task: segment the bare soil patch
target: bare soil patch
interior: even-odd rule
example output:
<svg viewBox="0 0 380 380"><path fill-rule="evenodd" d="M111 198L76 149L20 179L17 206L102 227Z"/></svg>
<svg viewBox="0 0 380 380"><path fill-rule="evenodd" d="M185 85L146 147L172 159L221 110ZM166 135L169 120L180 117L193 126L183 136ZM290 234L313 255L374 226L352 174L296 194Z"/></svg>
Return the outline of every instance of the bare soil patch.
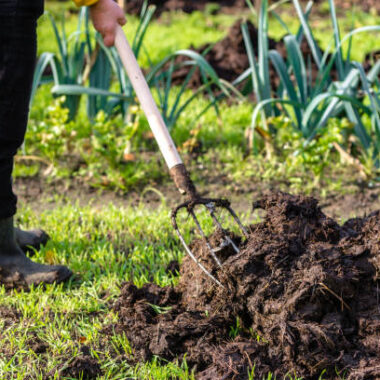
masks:
<svg viewBox="0 0 380 380"><path fill-rule="evenodd" d="M16 309L5 307L7 306L0 306L0 318L4 326L4 330L10 327L15 324L19 323L20 318L20 314Z"/></svg>
<svg viewBox="0 0 380 380"><path fill-rule="evenodd" d="M59 180L47 181L44 177L37 177L16 178L14 182L15 191L18 196L20 206L26 206L32 208L37 214L65 204L78 204L82 206L90 205L95 208L113 204L121 207L136 206L142 203L147 207L153 209L157 208L164 199L169 207L174 207L183 201L182 197L175 188L171 181L158 184L153 182L149 186L159 191L164 198L160 197L156 192L146 191L146 188L137 186L135 190L126 192L95 188L80 179ZM197 183L198 190L203 196L228 198L232 203L234 209L239 213L247 211L247 199L259 199L266 191L276 189L288 189L288 184L272 182L256 181L249 179L245 182L239 182L238 186L225 177L215 173L215 171L207 170L201 184ZM380 186L370 188L366 186L359 186L353 183L348 183L343 186L347 192L346 194L339 192L328 194L321 203L321 207L326 214L334 218L346 220L353 217L364 217L374 210L380 208ZM317 190L312 194L317 198L321 199L321 194Z"/></svg>
<svg viewBox="0 0 380 380"><path fill-rule="evenodd" d="M317 379L323 370L327 371L325 377L332 379L338 378L337 371L347 379L376 379L380 377L380 210L365 217L352 219L341 225L324 214L315 198L279 193L269 193L253 204L254 209L264 210L266 214L263 222L249 226L249 240L244 241L238 236L231 235L242 251L238 254L226 246L218 254L224 264L222 270L216 267L207 252L203 241L194 241L192 247L198 258L223 283L224 289L213 284L188 257L182 262L180 284L176 287L161 288L153 284L147 284L139 289L129 282L123 286L120 297L112 308L120 314L118 323L105 329L104 333L125 333L132 345L136 361L147 361L155 355L167 360L181 359L185 357L190 367L195 369L198 379L247 379L249 369L254 366L257 379L271 371L279 377L296 373L306 379ZM219 247L221 243L219 232L210 237L213 247Z"/></svg>
<svg viewBox="0 0 380 380"><path fill-rule="evenodd" d="M61 377L66 378L75 379L92 380L98 378L102 373L100 365L96 359L91 356L89 347L85 345L81 347L81 354L73 359L68 358L67 361L59 365L59 368L56 368L48 373L47 375L43 378L47 380L53 378L57 371Z"/></svg>

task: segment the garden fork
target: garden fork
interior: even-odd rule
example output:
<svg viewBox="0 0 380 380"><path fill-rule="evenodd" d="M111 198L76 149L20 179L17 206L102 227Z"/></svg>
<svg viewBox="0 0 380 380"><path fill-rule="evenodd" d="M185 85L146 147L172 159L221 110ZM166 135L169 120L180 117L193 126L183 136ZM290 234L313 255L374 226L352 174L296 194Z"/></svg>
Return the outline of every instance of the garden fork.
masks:
<svg viewBox="0 0 380 380"><path fill-rule="evenodd" d="M204 206L209 213L217 229L222 232L223 239L222 246L230 245L237 254L240 250L230 237L222 225L216 214L217 209L223 209L227 210L242 231L245 237L249 237L247 231L230 205L230 201L223 199L215 199L203 198L199 196L186 168L171 137L163 119L154 100L148 85L134 54L127 40L122 28L119 25L116 32L115 45L122 62L146 116L151 129L167 164L172 178L177 188L181 194L187 196L188 200L172 210L172 224L181 242L189 256L193 259L203 272L219 286L224 286L204 266L193 253L184 238L178 226L177 219L177 215L181 209L185 209L193 219L198 230L205 243L207 248L218 267L222 267L222 263L216 255L217 249L212 247L197 218L195 212L196 206Z"/></svg>

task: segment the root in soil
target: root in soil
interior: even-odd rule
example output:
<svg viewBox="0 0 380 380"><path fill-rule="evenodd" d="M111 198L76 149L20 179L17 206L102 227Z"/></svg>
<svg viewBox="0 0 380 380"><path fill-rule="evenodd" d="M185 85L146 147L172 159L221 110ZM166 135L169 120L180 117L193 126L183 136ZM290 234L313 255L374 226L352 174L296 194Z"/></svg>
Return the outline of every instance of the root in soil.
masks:
<svg viewBox="0 0 380 380"><path fill-rule="evenodd" d="M380 379L380 210L364 218L349 220L342 226L324 214L314 198L272 192L253 204L254 209L263 209L267 213L262 222L251 226L248 241L243 241L237 236L231 235L241 249L239 255L227 247L219 255L224 264L222 271L215 267L202 240L194 241L192 248L200 259L224 285L224 289L214 285L189 258L185 258L181 266L181 278L178 286L161 288L154 284L147 284L139 289L131 283L124 283L120 297L112 308L120 314L118 323L105 329L104 333L125 333L133 348L133 361L146 361L156 356L168 361L186 358L188 365L195 370L197 379L247 379L249 370L254 367L257 379L272 371L279 379L288 373L308 379L316 379L326 369L325 377L331 379L338 378L337 371L347 379ZM219 246L221 235L216 233L210 237L213 246Z"/></svg>

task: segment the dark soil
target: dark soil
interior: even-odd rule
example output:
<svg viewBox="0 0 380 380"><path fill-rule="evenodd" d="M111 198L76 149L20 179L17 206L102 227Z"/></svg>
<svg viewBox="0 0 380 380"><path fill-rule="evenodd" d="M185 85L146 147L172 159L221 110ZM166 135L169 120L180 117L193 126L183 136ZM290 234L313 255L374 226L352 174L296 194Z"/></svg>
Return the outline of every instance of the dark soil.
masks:
<svg viewBox="0 0 380 380"><path fill-rule="evenodd" d="M61 368L58 368L59 375L63 378L77 379L90 380L97 379L102 372L99 364L96 359L92 358L90 354L90 350L86 345L81 348L81 355L76 357L61 365ZM45 378L47 380L53 378L55 373L57 369L53 369L55 370L47 374Z"/></svg>
<svg viewBox="0 0 380 380"><path fill-rule="evenodd" d="M226 37L215 44L207 44L193 50L203 55L206 50L207 52L204 56L206 60L214 69L220 78L231 82L246 70L249 66L249 61L242 34L241 27L242 20L237 20L230 29ZM182 84L184 81L189 71L189 66L183 66L174 72L172 81L176 84ZM199 69L192 77L189 83L189 88L197 89L202 85L203 81ZM250 36L257 52L256 42L258 41L258 33L257 28L249 21L248 25ZM175 63L179 65L189 60L187 57L180 56L176 59ZM269 49L277 49L277 44L275 40L269 38ZM276 75L272 68L271 73L272 83ZM283 44L281 43L281 51L283 51Z"/></svg>
<svg viewBox="0 0 380 380"><path fill-rule="evenodd" d="M14 325L19 323L20 318L20 314L16 309L10 308L4 306L0 306L0 319L3 325L3 330L5 330Z"/></svg>
<svg viewBox="0 0 380 380"><path fill-rule="evenodd" d="M34 335L32 335L29 340L28 343L29 347L37 354L45 354L47 351L49 347L49 345L45 342L42 341L38 336Z"/></svg>
<svg viewBox="0 0 380 380"><path fill-rule="evenodd" d="M161 288L153 284L146 284L140 290L130 283L123 285L120 297L113 307L119 314L119 322L104 331L125 333L133 348L135 361L146 361L156 355L166 360L182 359L185 355L188 365L195 370L197 379L247 379L247 370L255 365L255 375L259 378L271 371L281 378L289 373L308 379L317 379L323 370L327 371L324 378L335 379L339 370L346 379L380 379L380 210L366 217L349 220L342 226L324 214L314 198L277 193L269 193L253 205L253 209L263 209L266 213L263 222L250 226L248 240L243 242L239 236L232 236L241 251L237 254L229 247L223 248L218 254L223 263L223 270L219 270L211 260L202 241L195 241L191 247L201 261L223 283L224 289L213 284L188 257L182 262L180 284L176 287ZM217 232L209 238L214 247L221 245L221 234ZM232 330L238 325L238 334Z"/></svg>
<svg viewBox="0 0 380 380"><path fill-rule="evenodd" d="M104 189L96 189L85 181L73 178L69 180L58 180L48 181L44 178L36 176L37 177L15 178L14 183L15 190L19 200L20 207L25 206L32 208L37 214L67 204L78 204L82 206L90 204L100 208L111 203L121 207L136 206L143 202L145 206L155 210L161 203L163 199L154 192L144 192L144 187L138 187L134 190L127 193ZM289 183L282 183L259 181L248 178L237 186L227 177L221 175L215 170L203 169L201 182L198 186L198 190L203 196L226 197L231 201L234 209L239 213L247 211L246 199L259 199L264 192L282 186L283 190L289 187ZM324 212L332 217L346 220L354 216L364 217L374 209L380 209L380 185L372 188L357 185L347 176L348 182L343 184L343 188L348 192L347 194L335 193L329 193L321 205ZM169 207L174 207L183 201L182 197L172 184L172 182L150 184L165 195L165 201ZM313 196L320 198L317 188ZM55 194L61 194L60 198L54 197ZM199 170L198 166L192 170Z"/></svg>

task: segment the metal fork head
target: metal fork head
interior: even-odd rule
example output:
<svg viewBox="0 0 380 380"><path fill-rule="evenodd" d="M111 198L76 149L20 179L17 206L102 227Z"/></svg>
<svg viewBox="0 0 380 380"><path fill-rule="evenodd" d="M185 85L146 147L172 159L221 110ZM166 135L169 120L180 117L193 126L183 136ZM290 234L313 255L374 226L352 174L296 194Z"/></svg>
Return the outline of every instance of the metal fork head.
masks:
<svg viewBox="0 0 380 380"><path fill-rule="evenodd" d="M200 198L192 199L177 206L172 212L172 224L179 238L187 253L198 266L213 282L222 287L224 287L217 278L210 273L198 259L191 250L189 246L186 242L178 226L177 219L179 212L184 208L192 218L212 258L218 267L221 268L222 264L216 254L217 250L211 246L209 239L204 232L194 211L197 206L204 206L209 213L217 229L222 232L223 238L223 245L230 245L237 254L240 250L230 237L227 231L223 227L220 221L216 215L216 211L218 208L227 210L234 220L236 222L246 238L248 237L248 232L241 222L237 215L231 207L229 201L224 199Z"/></svg>

